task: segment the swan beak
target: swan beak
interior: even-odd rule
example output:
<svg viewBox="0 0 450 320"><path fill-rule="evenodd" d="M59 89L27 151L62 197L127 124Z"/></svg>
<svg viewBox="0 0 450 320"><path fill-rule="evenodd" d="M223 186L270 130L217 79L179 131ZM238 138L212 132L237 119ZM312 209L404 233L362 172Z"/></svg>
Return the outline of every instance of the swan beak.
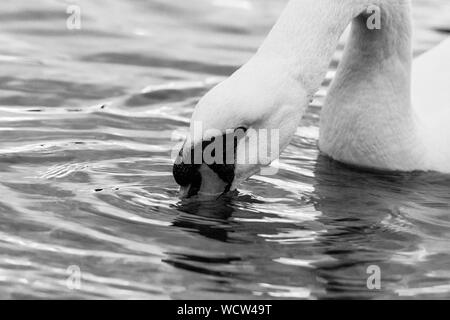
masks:
<svg viewBox="0 0 450 320"><path fill-rule="evenodd" d="M203 141L190 149L188 153L183 153L185 146L181 149L173 168L173 175L177 183L181 186L179 194L181 198L188 198L198 195L202 197L216 197L229 192L235 179L236 160L235 159L237 144L239 137L245 135L246 129L239 128L230 134L224 134L221 140L217 140L223 144L225 140L225 145L215 145L215 150L221 150L218 148L223 148L223 153L213 153L219 157L211 163L202 158L197 164L195 160L196 151L201 151L201 156L206 148L216 141L215 138L207 141ZM231 147L227 148L227 135L232 139Z"/></svg>
<svg viewBox="0 0 450 320"><path fill-rule="evenodd" d="M179 197L183 199L190 198L194 196L199 196L203 198L215 198L229 191L232 181L225 182L215 171L208 166L203 164L195 169L190 171L188 176L182 177L182 173L189 172L185 168L179 168L186 165L181 164L174 168L174 178L178 181L190 179L189 184L187 182L180 184Z"/></svg>
<svg viewBox="0 0 450 320"><path fill-rule="evenodd" d="M179 198L184 199L189 198L190 188L191 190L191 185L187 185L189 186L180 186L179 192L178 194Z"/></svg>

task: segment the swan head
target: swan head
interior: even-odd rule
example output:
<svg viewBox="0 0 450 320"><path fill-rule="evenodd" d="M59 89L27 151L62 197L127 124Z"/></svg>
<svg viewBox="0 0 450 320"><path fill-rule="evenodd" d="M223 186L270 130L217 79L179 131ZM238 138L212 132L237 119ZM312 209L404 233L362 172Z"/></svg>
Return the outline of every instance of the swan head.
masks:
<svg viewBox="0 0 450 320"><path fill-rule="evenodd" d="M240 183L257 173L275 174L266 166L279 157L281 152L289 143L291 138L295 133L303 112L308 102L306 95L295 79L280 74L281 69L267 64L261 65L250 62L210 91L201 99L196 107L191 120L190 132L179 153L173 168L173 174L176 181L181 187L180 197L191 197L197 195L207 197L216 197L236 189Z"/></svg>

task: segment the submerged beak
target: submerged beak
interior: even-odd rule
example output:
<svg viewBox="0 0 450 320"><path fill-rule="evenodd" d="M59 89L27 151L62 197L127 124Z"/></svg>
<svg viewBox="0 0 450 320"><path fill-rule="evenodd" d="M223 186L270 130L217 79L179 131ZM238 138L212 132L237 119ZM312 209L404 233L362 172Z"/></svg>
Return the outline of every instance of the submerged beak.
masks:
<svg viewBox="0 0 450 320"><path fill-rule="evenodd" d="M189 186L180 186L179 192L178 194L179 198L184 199L189 198L189 194L191 186L192 185L187 185Z"/></svg>
<svg viewBox="0 0 450 320"><path fill-rule="evenodd" d="M224 181L221 177L208 166L204 164L197 169L196 174L201 178L200 184L196 183L196 182L185 185L180 185L179 197L183 199L190 198L194 196L198 196L204 198L216 198L229 191L231 186L232 181L228 182Z"/></svg>
<svg viewBox="0 0 450 320"><path fill-rule="evenodd" d="M245 129L238 128L232 133L225 134L219 139L213 138L210 140L201 142L187 150L183 147L173 168L173 175L177 183L181 186L180 193L180 198L189 198L198 195L202 197L216 197L229 192L235 179L236 159L236 151L238 139L245 135ZM201 152L201 159L196 160L196 150ZM207 155L211 155L211 157L203 157L208 148L213 147Z"/></svg>

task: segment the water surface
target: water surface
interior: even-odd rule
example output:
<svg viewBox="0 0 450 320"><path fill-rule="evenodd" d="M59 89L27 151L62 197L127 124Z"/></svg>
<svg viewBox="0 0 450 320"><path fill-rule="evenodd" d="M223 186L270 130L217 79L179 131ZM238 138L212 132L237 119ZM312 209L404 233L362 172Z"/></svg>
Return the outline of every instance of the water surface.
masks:
<svg viewBox="0 0 450 320"><path fill-rule="evenodd" d="M318 122L324 91L320 92L308 111L290 147L282 154L279 174L270 177L256 176L245 183L236 197L211 203L179 202L177 187L171 175L171 150L187 129L192 111L200 97L244 63L254 52L283 8L285 0L229 0L75 1L81 7L81 30L68 30L66 25L68 1L45 0L37 1L2 0L0 9L0 194L0 298L192 298L196 299L283 298L450 298L450 176L435 174L400 174L363 172L348 168L320 156L317 148ZM447 36L450 29L450 8L446 0L415 0L415 54L420 54ZM377 265L382 273L382 290L367 290L367 267ZM80 288L74 287L71 276L79 270L81 274Z"/></svg>

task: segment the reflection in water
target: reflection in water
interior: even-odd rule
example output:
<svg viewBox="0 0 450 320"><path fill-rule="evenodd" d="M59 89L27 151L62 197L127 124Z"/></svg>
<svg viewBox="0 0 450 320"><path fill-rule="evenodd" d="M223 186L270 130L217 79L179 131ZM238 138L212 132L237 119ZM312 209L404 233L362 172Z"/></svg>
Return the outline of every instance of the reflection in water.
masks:
<svg viewBox="0 0 450 320"><path fill-rule="evenodd" d="M173 225L184 229L193 230L203 236L214 240L226 242L229 241L228 232L233 230L233 224L229 222L234 210L230 204L230 198L221 198L209 201L197 201L196 199L186 200L182 204L177 207L177 210L183 213L174 220Z"/></svg>
<svg viewBox="0 0 450 320"><path fill-rule="evenodd" d="M191 298L206 299L273 298L326 299L347 298L450 297L450 178L439 174L366 172L338 164L320 156L317 149L318 123L323 89L309 109L292 143L282 156L279 173L273 176L256 176L244 184L237 195L210 202L180 201L172 174L171 150L188 126L192 111L199 98L250 57L284 6L284 0L253 1L249 0L223 1L193 0L189 3L161 0L125 2L106 0L78 1L82 9L82 30L72 31L65 29L65 4L52 0L43 0L38 3L6 0L0 4L0 62L3 74L0 78L0 268L0 298ZM417 53L423 52L447 35L449 17L441 17L448 4L443 0L415 0ZM372 264L381 268L382 289L367 290L367 268ZM71 265L79 267L82 275L80 290L72 290L65 285Z"/></svg>
<svg viewBox="0 0 450 320"><path fill-rule="evenodd" d="M340 268L345 264L350 278L358 269L361 279L365 279L366 266L379 265L383 276L383 290L390 294L403 287L413 287L419 284L413 280L419 270L425 270L429 265L449 258L448 244L449 196L441 197L450 186L450 177L432 173L415 173L411 174L355 171L321 157L316 170L317 183L315 187L318 200L316 208L323 213L320 220L328 227L328 232L319 238L324 247L333 247L323 252L334 258ZM348 282L345 278L340 281L331 281L329 292L338 291L344 298L348 293ZM327 279L333 279L333 268L320 274ZM434 215L436 220L431 226L427 220ZM362 293L367 292L360 283L356 282ZM420 214L414 215L420 205ZM334 180L339 183L329 183Z"/></svg>
<svg viewBox="0 0 450 320"><path fill-rule="evenodd" d="M289 280L292 284L297 282L299 286L283 286L261 282L252 294L267 294L273 297L293 297L310 298L314 297L343 298L384 298L392 296L405 296L423 293L445 295L449 292L446 286L414 288L417 284L414 280L419 270L426 270L430 264L449 258L448 246L437 247L440 241L447 243L448 239L429 239L438 230L434 225L428 237L422 225L429 216L415 217L415 222L410 221L409 212L414 212L414 206L424 198L430 199L430 186L436 190L447 190L450 185L450 177L432 173L414 173L410 174L367 171L348 167L320 155L314 168L315 184L309 200L313 205L315 212L321 212L308 223L304 222L292 228L287 228L283 223L290 224L294 221L278 219L279 225L271 223L251 224L268 217L252 219L238 219L241 207L251 208L254 204L268 205L241 194L235 198L209 202L192 201L179 204L177 208L182 214L174 220L173 225L216 241L245 244L250 253L253 249L248 237L249 230L259 230L252 234L251 241L256 241L255 236L270 243L270 253L280 253L281 257L271 261L297 269L289 273ZM273 266L266 263L261 265L259 257L248 255L245 262L239 255L239 250L230 255L214 257L174 254L166 261L179 268L204 274L211 274L221 278L237 277L233 274L222 270L234 270L236 263L243 263L257 274L267 274ZM373 291L367 289L368 266L379 266L382 276L382 289ZM442 204L436 202L433 206L445 209L435 218L448 220L449 202ZM432 277L423 283L442 283L443 277ZM213 272L214 267L203 269L213 265L220 265L220 271ZM286 250L287 245L297 245ZM278 221L273 219L265 221Z"/></svg>
<svg viewBox="0 0 450 320"><path fill-rule="evenodd" d="M413 249L420 244L420 239L413 234L406 236L396 232L396 224L400 223L394 215L397 210L410 202L414 193L420 190L415 186L423 184L415 182L418 177L403 174L360 171L354 168L350 168L320 156L315 172L316 179L315 190L316 209L323 213L319 220L326 226L327 232L322 234L317 240L324 249L322 253L332 258L332 262L318 268L318 276L323 278L327 292L339 298L366 297L377 296L381 294L388 294L391 286L396 284L409 271L401 266L395 266L389 263L394 253L404 249L404 240L408 241L408 250ZM382 271L383 291L374 293L367 290L366 281L368 277L367 268L372 265L379 266ZM390 220L389 224L385 224L386 220Z"/></svg>

